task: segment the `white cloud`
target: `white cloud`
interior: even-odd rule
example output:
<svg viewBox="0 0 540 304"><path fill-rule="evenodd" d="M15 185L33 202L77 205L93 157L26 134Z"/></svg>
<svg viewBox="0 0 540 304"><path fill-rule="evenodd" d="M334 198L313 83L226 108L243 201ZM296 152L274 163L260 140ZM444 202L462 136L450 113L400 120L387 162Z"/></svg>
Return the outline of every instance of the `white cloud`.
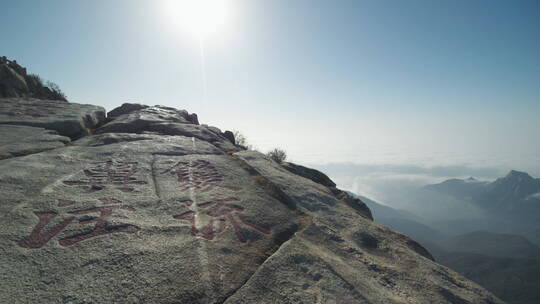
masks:
<svg viewBox="0 0 540 304"><path fill-rule="evenodd" d="M528 197L527 196L527 200L537 199L540 200L540 192L533 194Z"/></svg>

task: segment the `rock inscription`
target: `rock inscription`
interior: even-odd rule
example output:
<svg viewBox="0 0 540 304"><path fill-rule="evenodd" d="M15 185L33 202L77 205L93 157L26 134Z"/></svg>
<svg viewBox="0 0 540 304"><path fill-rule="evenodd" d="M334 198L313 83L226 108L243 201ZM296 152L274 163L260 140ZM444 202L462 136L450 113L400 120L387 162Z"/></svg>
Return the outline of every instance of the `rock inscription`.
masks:
<svg viewBox="0 0 540 304"><path fill-rule="evenodd" d="M173 216L176 219L184 221L191 225L191 234L195 237L200 237L208 240L212 240L218 235L223 233L229 226L233 228L236 236L240 242L244 243L249 240L241 225L242 224L246 227L256 230L264 234L271 234L271 229L264 227L249 220L241 213L246 209L238 204L240 201L236 199L226 199L224 200L214 200L196 204L190 200L180 202L192 209L181 214ZM198 222L207 222L198 229Z"/></svg>
<svg viewBox="0 0 540 304"><path fill-rule="evenodd" d="M83 170L85 177L79 180L72 180L62 182L66 185L72 186L76 185L83 186L87 186L86 192L89 193L96 192L104 189L108 185L113 185L117 189L123 192L131 192L135 190L135 186L147 184L147 182L136 178L135 176L138 171L138 162L120 161L110 160L108 161L94 163L92 167Z"/></svg>
<svg viewBox="0 0 540 304"><path fill-rule="evenodd" d="M34 212L38 219L38 222L28 237L18 243L19 247L34 249L42 247L59 234L69 225L73 222L78 222L79 226L94 224L91 230L62 238L57 242L64 247L68 247L76 244L82 241L96 237L120 232L129 233L135 233L141 229L134 225L122 223L116 224L111 223L111 219L125 219L125 216L115 214L114 210L120 210L135 211L135 209L125 204L118 200L109 198L100 198L102 205L89 208L74 208L70 211L54 212ZM65 208L78 204L77 202L66 200L58 200L58 207ZM50 224L58 215L64 218L52 226Z"/></svg>
<svg viewBox="0 0 540 304"><path fill-rule="evenodd" d="M217 188L227 189L238 192L239 188L228 186L223 184L224 178L222 174L220 174L216 167L205 160L196 160L198 161L186 162L179 162L172 167L162 172L163 175L168 173L177 176L177 180L181 191L185 191L194 190L198 192L207 192Z"/></svg>

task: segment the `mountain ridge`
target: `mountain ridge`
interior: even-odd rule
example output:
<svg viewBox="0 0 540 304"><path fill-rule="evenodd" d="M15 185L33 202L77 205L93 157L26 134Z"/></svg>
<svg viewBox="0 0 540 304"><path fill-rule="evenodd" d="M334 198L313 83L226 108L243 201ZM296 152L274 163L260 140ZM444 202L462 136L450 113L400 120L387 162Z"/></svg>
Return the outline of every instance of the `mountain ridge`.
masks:
<svg viewBox="0 0 540 304"><path fill-rule="evenodd" d="M504 193L499 200L512 199L524 199L533 194L540 192L540 178L534 178L527 173L514 170L511 170L506 176L498 178L492 182L479 181L471 177L467 179L449 179L437 184L425 185L422 189L439 191L453 195L457 197L463 197L460 193L476 196L485 195L495 196L502 193Z"/></svg>

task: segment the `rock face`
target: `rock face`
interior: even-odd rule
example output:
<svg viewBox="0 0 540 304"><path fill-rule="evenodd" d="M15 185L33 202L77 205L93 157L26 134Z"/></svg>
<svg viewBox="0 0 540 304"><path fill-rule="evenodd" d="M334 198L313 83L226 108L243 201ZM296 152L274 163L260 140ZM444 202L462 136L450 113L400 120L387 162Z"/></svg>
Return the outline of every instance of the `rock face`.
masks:
<svg viewBox="0 0 540 304"><path fill-rule="evenodd" d="M148 106L139 104L125 103L118 107L107 113L107 118L112 119L116 118L119 116L143 109L148 108Z"/></svg>
<svg viewBox="0 0 540 304"><path fill-rule="evenodd" d="M159 106L119 111L112 120L97 129L95 134L81 138L64 147L0 161L0 281L0 302L13 303L378 303L456 303L487 304L504 303L480 287L432 261L430 253L410 238L372 221L369 209L359 200L351 197L328 182L320 183L290 171L260 153L238 149L218 128L201 125L187 112ZM85 113L87 106L71 105ZM55 113L42 119L55 119Z"/></svg>
<svg viewBox="0 0 540 304"><path fill-rule="evenodd" d="M75 139L90 134L92 130L105 121L105 110L101 107L90 105L84 105L59 101L30 99L23 99L12 98L8 99L0 99L0 125L19 125L43 128L55 131L62 135Z"/></svg>
<svg viewBox="0 0 540 304"><path fill-rule="evenodd" d="M0 56L0 98L35 98L51 100L67 101L64 95L54 84L49 87L43 84L42 80L37 75L27 74L26 68L22 67L14 60L9 60L4 56Z"/></svg>

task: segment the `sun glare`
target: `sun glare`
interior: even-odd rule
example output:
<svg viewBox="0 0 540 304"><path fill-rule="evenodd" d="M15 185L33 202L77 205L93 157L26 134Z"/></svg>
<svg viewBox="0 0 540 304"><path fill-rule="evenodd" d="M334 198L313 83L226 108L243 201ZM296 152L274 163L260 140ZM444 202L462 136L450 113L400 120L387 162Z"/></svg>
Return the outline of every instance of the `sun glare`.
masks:
<svg viewBox="0 0 540 304"><path fill-rule="evenodd" d="M230 11L230 0L168 0L165 8L168 15L174 25L184 32L202 38L210 35L219 33L224 31L228 24Z"/></svg>

